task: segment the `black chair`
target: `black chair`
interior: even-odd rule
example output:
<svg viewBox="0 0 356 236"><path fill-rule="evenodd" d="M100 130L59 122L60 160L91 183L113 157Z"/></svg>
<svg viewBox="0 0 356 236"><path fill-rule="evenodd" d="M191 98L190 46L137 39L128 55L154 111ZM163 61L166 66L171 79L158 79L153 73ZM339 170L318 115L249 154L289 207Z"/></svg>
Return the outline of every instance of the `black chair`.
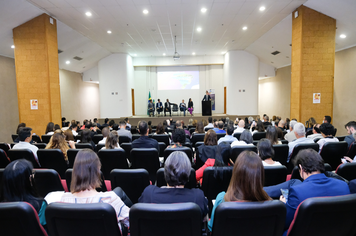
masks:
<svg viewBox="0 0 356 236"><path fill-rule="evenodd" d="M211 129L214 129L214 127L207 127L205 128L204 129L205 133L206 132Z"/></svg>
<svg viewBox="0 0 356 236"><path fill-rule="evenodd" d="M65 172L68 168L68 165L64 158L64 155L60 149L41 149L37 151L38 158L42 168L53 169L59 174L62 179L65 179Z"/></svg>
<svg viewBox="0 0 356 236"><path fill-rule="evenodd" d="M92 203L82 204L60 203L53 203L46 207L46 219L49 232L51 236L73 236L84 235L88 236L107 235L122 235L118 226L116 211L109 203Z"/></svg>
<svg viewBox="0 0 356 236"><path fill-rule="evenodd" d="M287 170L286 166L280 165L282 166L264 166L265 176L265 181L264 186L269 186L276 185L282 183L286 181L287 174Z"/></svg>
<svg viewBox="0 0 356 236"><path fill-rule="evenodd" d="M335 128L334 131L335 132L331 135L335 137L337 132L337 128Z"/></svg>
<svg viewBox="0 0 356 236"><path fill-rule="evenodd" d="M340 141L342 142L328 142L324 144L321 150L320 154L323 159L325 163L329 163L333 169L334 170L342 163L341 160L346 154L348 146L348 144L344 141Z"/></svg>
<svg viewBox="0 0 356 236"><path fill-rule="evenodd" d="M233 135L238 141L240 139L241 133L234 133Z"/></svg>
<svg viewBox="0 0 356 236"><path fill-rule="evenodd" d="M341 165L337 168L336 173L337 174L346 179L349 181L356 179L356 162L352 162L354 163L345 163Z"/></svg>
<svg viewBox="0 0 356 236"><path fill-rule="evenodd" d="M192 134L191 138L191 142L194 148L196 146L194 145L198 142L202 142L204 141L205 133L194 133L196 134Z"/></svg>
<svg viewBox="0 0 356 236"><path fill-rule="evenodd" d="M131 207L129 216L130 220L130 232L131 236L168 236L166 235L175 236L202 236L202 226L201 222L202 220L201 211L198 205L194 203L161 204L156 204L138 203Z"/></svg>
<svg viewBox="0 0 356 236"><path fill-rule="evenodd" d="M45 149L47 145L44 143L34 143L33 145L37 147L39 149Z"/></svg>
<svg viewBox="0 0 356 236"><path fill-rule="evenodd" d="M50 138L53 136L51 135L42 135L41 138L42 138L42 142L48 144L50 140Z"/></svg>
<svg viewBox="0 0 356 236"><path fill-rule="evenodd" d="M199 146L203 145L205 143L203 142L196 142L195 147L196 159L195 157L196 161L194 168L196 169L196 170L203 166L205 163L201 160L200 155L198 150Z"/></svg>
<svg viewBox="0 0 356 236"><path fill-rule="evenodd" d="M282 144L288 144L289 143L288 140L280 140Z"/></svg>
<svg viewBox="0 0 356 236"><path fill-rule="evenodd" d="M103 149L105 150L100 150L98 153L101 163L101 171L103 172L105 179L109 180L110 178L110 172L114 169L127 169L129 168L128 163L126 158L126 154L124 150L116 149Z"/></svg>
<svg viewBox="0 0 356 236"><path fill-rule="evenodd" d="M35 157L32 151L28 149L12 149L8 151L9 157L10 160L12 161L20 159L25 159L31 162L34 168L39 168L39 164L35 158Z"/></svg>
<svg viewBox="0 0 356 236"><path fill-rule="evenodd" d="M257 148L256 146L248 145L239 145L237 146L233 146L231 149L231 153L230 158L235 164L235 162L237 158L240 154L241 153L244 151L252 151L256 153L257 153Z"/></svg>
<svg viewBox="0 0 356 236"><path fill-rule="evenodd" d="M4 168L10 163L10 159L7 156L6 152L4 150L0 149L0 168Z"/></svg>
<svg viewBox="0 0 356 236"><path fill-rule="evenodd" d="M257 147L259 141L254 140L253 143L253 145Z"/></svg>
<svg viewBox="0 0 356 236"><path fill-rule="evenodd" d="M41 226L36 210L29 203L25 202L7 202L5 203L0 203L0 223L1 235L8 236L12 235L31 236L47 236L45 229Z"/></svg>
<svg viewBox="0 0 356 236"><path fill-rule="evenodd" d="M316 151L317 153L319 150L319 145L316 143L298 143L294 148L291 154L289 162L287 168L289 173L292 172L292 171L294 167L294 160L299 151L304 149L308 149L310 148Z"/></svg>
<svg viewBox="0 0 356 236"><path fill-rule="evenodd" d="M337 136L336 138L340 141L344 141L344 140L346 136Z"/></svg>
<svg viewBox="0 0 356 236"><path fill-rule="evenodd" d="M69 168L73 168L74 163L75 159L75 158L77 154L80 150L78 149L71 149L67 150L67 155L69 163Z"/></svg>
<svg viewBox="0 0 356 236"><path fill-rule="evenodd" d="M80 133L78 131L79 134L76 136L74 136L75 141L81 140L81 136Z"/></svg>
<svg viewBox="0 0 356 236"><path fill-rule="evenodd" d="M212 200L217 198L216 197L220 192L224 191L226 192L230 182L232 174L233 167L207 167L204 171L203 176L202 187L201 189L203 190L205 197L207 197L208 201L209 211L209 215L211 215L212 208L213 208ZM217 168L217 175L215 178L214 175L214 168Z"/></svg>
<svg viewBox="0 0 356 236"><path fill-rule="evenodd" d="M97 152L98 151L102 149L104 146L105 148L105 144L97 144L96 147Z"/></svg>
<svg viewBox="0 0 356 236"><path fill-rule="evenodd" d="M172 104L172 113L175 112L177 113L178 116L178 105L176 104Z"/></svg>
<svg viewBox="0 0 356 236"><path fill-rule="evenodd" d="M308 236L321 235L325 236L344 235L356 235L356 194L350 194L350 195L331 197L319 197L306 199L299 205L295 214L287 235L290 236L301 236L299 235Z"/></svg>
<svg viewBox="0 0 356 236"><path fill-rule="evenodd" d="M18 134L12 134L11 136L14 143L17 138L18 138Z"/></svg>
<svg viewBox="0 0 356 236"><path fill-rule="evenodd" d="M132 168L134 169L143 168L147 170L149 174L149 175L153 185L154 184L156 179L156 173L157 171L160 167L158 152L155 148L133 148L131 151L132 164Z"/></svg>
<svg viewBox="0 0 356 236"><path fill-rule="evenodd" d="M354 142L349 146L348 151L346 155L347 156L351 158L352 160L356 155L356 142Z"/></svg>
<svg viewBox="0 0 356 236"><path fill-rule="evenodd" d="M222 202L216 209L214 217L214 225L212 233L212 236L223 235L235 235L240 236L251 235L260 235L279 236L283 234L286 215L286 209L285 204L278 200L272 200L274 201L254 202ZM258 221L258 227L256 224Z"/></svg>
<svg viewBox="0 0 356 236"><path fill-rule="evenodd" d="M65 173L65 178L68 190L70 192L71 190L70 185L71 187L72 173L73 169L67 169ZM99 192L106 192L107 190L105 182L105 178L102 172L100 170L101 180L101 187L95 189Z"/></svg>
<svg viewBox="0 0 356 236"><path fill-rule="evenodd" d="M170 142L169 144L169 135L165 134L159 134L155 135L152 135L152 138L156 140L158 141L156 142L163 142L167 145L165 146L169 146Z"/></svg>
<svg viewBox="0 0 356 236"><path fill-rule="evenodd" d="M75 143L76 150L77 149L89 149L93 150L93 146L89 143Z"/></svg>
<svg viewBox="0 0 356 236"><path fill-rule="evenodd" d="M194 127L190 128L189 129L190 135L194 134L192 133L195 132L196 128Z"/></svg>
<svg viewBox="0 0 356 236"><path fill-rule="evenodd" d="M0 142L0 149L2 149L8 156L8 149L9 151L11 147L10 146L8 143Z"/></svg>
<svg viewBox="0 0 356 236"><path fill-rule="evenodd" d="M101 134L96 134L92 137L92 141L96 144L99 144L97 143L103 139L103 135Z"/></svg>
<svg viewBox="0 0 356 236"><path fill-rule="evenodd" d="M123 143L119 146L124 149L126 154L126 158L131 162L132 162L131 155L130 155L132 147L132 144L130 143Z"/></svg>
<svg viewBox="0 0 356 236"><path fill-rule="evenodd" d="M131 143L131 141L130 137L126 136L119 136L119 144L121 145L123 143Z"/></svg>
<svg viewBox="0 0 356 236"><path fill-rule="evenodd" d="M42 142L41 138L37 135L32 135L32 140L37 143L42 143Z"/></svg>
<svg viewBox="0 0 356 236"><path fill-rule="evenodd" d="M157 187L167 186L167 183L164 176L164 168L160 168L157 172L156 179L157 179L156 184ZM188 182L186 183L184 187L189 189L196 188L196 176L195 171L192 167Z"/></svg>
<svg viewBox="0 0 356 236"><path fill-rule="evenodd" d="M266 138L266 132L256 132L254 133L253 134L253 140L259 140L263 138Z"/></svg>
<svg viewBox="0 0 356 236"><path fill-rule="evenodd" d="M168 157L172 152L177 151L181 151L186 153L188 157L190 162L192 162L193 153L192 152L191 148L187 147L183 147L179 148L166 148L163 153L164 159L164 163Z"/></svg>
<svg viewBox="0 0 356 236"><path fill-rule="evenodd" d="M140 138L141 135L137 134L133 134L132 137L132 142L137 139Z"/></svg>
<svg viewBox="0 0 356 236"><path fill-rule="evenodd" d="M162 155L163 157L164 151L167 147L167 145L163 142L158 142L159 148L159 154L160 158Z"/></svg>
<svg viewBox="0 0 356 236"><path fill-rule="evenodd" d="M273 145L273 147L275 154L273 160L276 161L280 162L282 165L287 166L287 163L289 151L289 146L286 144L276 144L278 145Z"/></svg>
<svg viewBox="0 0 356 236"><path fill-rule="evenodd" d="M221 138L225 137L226 133L217 133L217 140L219 140Z"/></svg>
<svg viewBox="0 0 356 236"><path fill-rule="evenodd" d="M144 189L149 185L150 185L149 174L147 170L143 169L115 169L111 171L110 176L112 190L113 189L117 187L121 187L122 189L130 199L131 200L133 204L137 203L139 198L141 195Z"/></svg>
<svg viewBox="0 0 356 236"><path fill-rule="evenodd" d="M291 176L291 179L298 179L303 182L304 181L301 177L299 173L299 170L297 166L294 166ZM324 163L324 166L326 173L327 171L330 172L332 171L332 168L328 163Z"/></svg>
<svg viewBox="0 0 356 236"><path fill-rule="evenodd" d="M37 191L39 195L39 196L44 198L47 194L53 191L64 191L63 185L62 185L60 176L59 175L55 170L51 169L35 169L34 182L35 180Z"/></svg>
<svg viewBox="0 0 356 236"><path fill-rule="evenodd" d="M316 143L322 138L316 138L312 140L315 142Z"/></svg>

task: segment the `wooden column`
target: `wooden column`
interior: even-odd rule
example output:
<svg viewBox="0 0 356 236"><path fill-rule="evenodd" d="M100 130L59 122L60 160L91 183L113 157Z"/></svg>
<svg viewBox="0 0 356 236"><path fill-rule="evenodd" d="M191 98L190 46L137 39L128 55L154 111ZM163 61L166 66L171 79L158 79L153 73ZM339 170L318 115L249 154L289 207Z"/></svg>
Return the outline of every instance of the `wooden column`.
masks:
<svg viewBox="0 0 356 236"><path fill-rule="evenodd" d="M303 123L313 116L321 124L325 115L333 116L333 97L334 75L335 40L336 24L336 20L330 17L304 6L300 6L292 15L292 64L291 69L292 73L291 78L291 118L296 118L298 121ZM321 93L321 104L313 103L313 93ZM296 18L296 11L298 15Z"/></svg>
<svg viewBox="0 0 356 236"><path fill-rule="evenodd" d="M61 111L60 94L59 77L58 58L57 27L56 20L45 14L43 14L13 29L13 36L15 48L15 59L19 114L19 118L20 122L25 122L27 126L32 128L34 133L40 135L44 134L47 123L50 122L61 125ZM38 110L32 110L30 104L31 99L38 99Z"/></svg>

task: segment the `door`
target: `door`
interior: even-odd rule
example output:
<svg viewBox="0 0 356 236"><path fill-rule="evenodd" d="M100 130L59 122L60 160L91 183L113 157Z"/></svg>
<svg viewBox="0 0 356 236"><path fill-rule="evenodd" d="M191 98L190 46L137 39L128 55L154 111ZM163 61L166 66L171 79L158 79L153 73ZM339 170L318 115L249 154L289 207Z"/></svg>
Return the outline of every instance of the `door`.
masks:
<svg viewBox="0 0 356 236"><path fill-rule="evenodd" d="M131 89L132 103L132 115L135 116L135 104L134 93L134 89Z"/></svg>

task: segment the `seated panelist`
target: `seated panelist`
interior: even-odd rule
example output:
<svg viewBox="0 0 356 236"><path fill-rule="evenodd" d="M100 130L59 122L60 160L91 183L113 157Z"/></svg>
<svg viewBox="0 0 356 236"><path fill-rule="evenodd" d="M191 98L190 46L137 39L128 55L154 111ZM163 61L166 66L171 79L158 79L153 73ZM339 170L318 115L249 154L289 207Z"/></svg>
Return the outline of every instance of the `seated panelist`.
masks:
<svg viewBox="0 0 356 236"><path fill-rule="evenodd" d="M159 113L163 111L163 105L161 101L160 100L159 98L158 101L156 105L156 110L158 114L161 114Z"/></svg>
<svg viewBox="0 0 356 236"><path fill-rule="evenodd" d="M182 110L184 113L184 117L185 115L185 113L187 109L185 102L184 104L184 100L183 98L182 103L180 103L179 107L181 112Z"/></svg>
<svg viewBox="0 0 356 236"><path fill-rule="evenodd" d="M151 98L149 99L148 108L149 116L152 117L150 116L154 116L154 114L155 108Z"/></svg>
<svg viewBox="0 0 356 236"><path fill-rule="evenodd" d="M166 112L169 112L171 117L171 107L170 109L171 103L170 104L169 99L167 99L165 103L164 114L164 116L166 116Z"/></svg>

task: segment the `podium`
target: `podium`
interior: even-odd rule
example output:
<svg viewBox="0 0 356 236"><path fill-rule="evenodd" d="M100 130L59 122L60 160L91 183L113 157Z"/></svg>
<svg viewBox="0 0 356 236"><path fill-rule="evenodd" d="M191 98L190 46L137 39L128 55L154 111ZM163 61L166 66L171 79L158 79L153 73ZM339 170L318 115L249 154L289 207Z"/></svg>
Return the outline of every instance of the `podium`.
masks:
<svg viewBox="0 0 356 236"><path fill-rule="evenodd" d="M211 101L202 101L202 115L205 116L211 116L212 114Z"/></svg>

